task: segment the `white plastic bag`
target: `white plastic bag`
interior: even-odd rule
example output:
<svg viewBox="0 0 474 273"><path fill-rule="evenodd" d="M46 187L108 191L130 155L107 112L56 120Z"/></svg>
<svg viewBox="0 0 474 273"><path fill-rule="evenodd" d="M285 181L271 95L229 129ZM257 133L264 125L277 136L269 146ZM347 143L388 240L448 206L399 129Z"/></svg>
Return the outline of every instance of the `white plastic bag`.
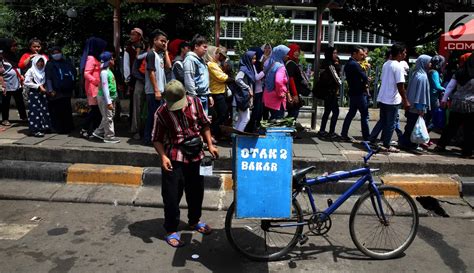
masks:
<svg viewBox="0 0 474 273"><path fill-rule="evenodd" d="M410 137L410 141L413 143L418 144L428 143L430 139L425 122L422 116L419 116L414 128L412 132Z"/></svg>

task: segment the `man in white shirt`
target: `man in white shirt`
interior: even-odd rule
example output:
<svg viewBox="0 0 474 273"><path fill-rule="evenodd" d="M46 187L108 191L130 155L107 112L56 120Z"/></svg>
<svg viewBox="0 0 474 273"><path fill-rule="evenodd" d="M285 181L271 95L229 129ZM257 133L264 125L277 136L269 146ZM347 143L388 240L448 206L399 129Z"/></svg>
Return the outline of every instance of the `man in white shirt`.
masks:
<svg viewBox="0 0 474 273"><path fill-rule="evenodd" d="M399 150L389 145L395 128L395 122L400 104L403 104L404 109L408 109L410 105L407 99L404 85L405 83L405 71L400 62L406 58L406 51L405 47L399 44L394 44L391 48L391 59L384 63L382 70L381 81L381 85L377 99L380 111L380 115L379 120L374 128L380 126L382 127L382 134L383 148L389 152L399 152ZM374 129L369 138L370 142L374 142L378 134Z"/></svg>

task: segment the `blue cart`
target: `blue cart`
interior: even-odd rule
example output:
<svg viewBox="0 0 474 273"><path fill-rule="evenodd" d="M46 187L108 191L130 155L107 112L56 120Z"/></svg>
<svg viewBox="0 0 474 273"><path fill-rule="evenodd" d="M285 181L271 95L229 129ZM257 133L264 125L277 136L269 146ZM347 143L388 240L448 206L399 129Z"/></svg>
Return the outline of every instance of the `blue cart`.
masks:
<svg viewBox="0 0 474 273"><path fill-rule="evenodd" d="M236 202L236 218L281 219L291 217L292 187L292 147L293 139L291 135L292 128L274 127L276 128L268 128L265 136L234 135L233 148L233 178L235 185L234 197Z"/></svg>

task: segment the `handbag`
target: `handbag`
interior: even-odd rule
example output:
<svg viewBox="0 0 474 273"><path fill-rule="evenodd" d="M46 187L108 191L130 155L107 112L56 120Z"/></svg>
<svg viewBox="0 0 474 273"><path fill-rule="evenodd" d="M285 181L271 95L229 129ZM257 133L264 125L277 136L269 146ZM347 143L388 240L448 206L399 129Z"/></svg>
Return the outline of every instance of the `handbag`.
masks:
<svg viewBox="0 0 474 273"><path fill-rule="evenodd" d="M189 159L192 159L198 156L201 152L203 148L203 144L202 140L200 136L196 136L194 137L188 138L183 141L179 146L180 149L184 156Z"/></svg>

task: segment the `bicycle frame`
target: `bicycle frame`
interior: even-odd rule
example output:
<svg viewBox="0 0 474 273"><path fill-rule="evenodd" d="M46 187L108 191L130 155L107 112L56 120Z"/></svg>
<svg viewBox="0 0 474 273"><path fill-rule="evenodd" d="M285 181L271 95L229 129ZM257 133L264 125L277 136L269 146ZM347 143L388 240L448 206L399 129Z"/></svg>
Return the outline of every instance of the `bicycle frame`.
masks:
<svg viewBox="0 0 474 273"><path fill-rule="evenodd" d="M336 183L342 179L361 176L353 185L340 196L338 197L336 201L323 211L322 220L326 220L323 218L330 215L334 212L350 197L368 181L369 183L369 190L371 190L375 193L378 209L375 202L372 198L372 204L377 215L380 218L385 222L387 222L382 205L382 199L379 191L373 180L372 173L377 171L380 169L371 169L367 162L376 152L372 151L366 142L364 144L369 152L364 158L365 167L348 171L340 171L324 176L313 178L305 179L303 186L309 198L312 211L312 215L314 215L318 212L314 200L312 193L311 186L331 182L336 182ZM292 224L283 224L277 226L284 227L290 227L292 226L307 225L307 220L302 223ZM299 193L299 191L294 191L292 198L294 199Z"/></svg>

